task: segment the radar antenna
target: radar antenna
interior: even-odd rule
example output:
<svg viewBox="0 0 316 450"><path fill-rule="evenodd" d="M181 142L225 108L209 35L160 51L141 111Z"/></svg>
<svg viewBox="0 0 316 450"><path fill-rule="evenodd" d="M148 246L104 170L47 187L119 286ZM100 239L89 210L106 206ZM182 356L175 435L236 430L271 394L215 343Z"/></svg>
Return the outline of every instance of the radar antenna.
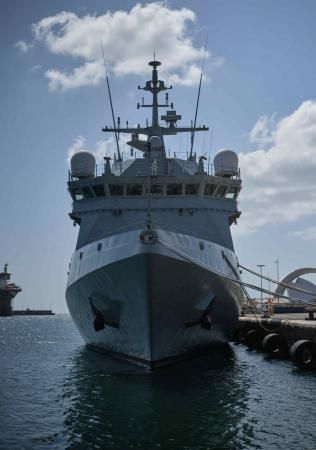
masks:
<svg viewBox="0 0 316 450"><path fill-rule="evenodd" d="M108 76L105 59L103 45L101 45L104 66L106 78L106 80L108 92L110 102L111 110L112 115L114 132L115 136L116 144L118 155L117 162L122 162L122 157L120 152L118 136L118 133L116 125L114 112L112 100L111 91Z"/></svg>
<svg viewBox="0 0 316 450"><path fill-rule="evenodd" d="M206 53L207 47L208 37L207 35L204 48L204 52L202 64L200 77L199 84L197 100L195 114L194 123L191 136L191 145L190 154L188 160L190 161L194 160L193 154L193 150L194 142L195 132L199 103L203 74Z"/></svg>
<svg viewBox="0 0 316 450"><path fill-rule="evenodd" d="M151 127L159 133L158 110L159 107L169 107L169 106L173 107L173 104L169 105L168 96L166 96L166 104L158 104L158 96L159 92L167 90L172 88L172 86L169 87L165 86L164 82L158 79L158 74L157 67L161 65L161 63L155 59L155 52L154 55L154 60L149 62L149 64L152 68L152 80L146 82L145 86L143 87L138 86L138 89L151 92L153 97L152 104L137 104L137 110L141 107L148 107L152 108L152 122Z"/></svg>

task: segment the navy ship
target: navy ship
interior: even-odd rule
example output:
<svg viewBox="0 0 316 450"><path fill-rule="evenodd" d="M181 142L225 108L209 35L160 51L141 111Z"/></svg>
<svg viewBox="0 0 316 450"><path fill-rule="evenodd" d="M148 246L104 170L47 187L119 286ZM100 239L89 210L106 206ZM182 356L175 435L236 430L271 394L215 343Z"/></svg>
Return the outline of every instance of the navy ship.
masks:
<svg viewBox="0 0 316 450"><path fill-rule="evenodd" d="M0 316L9 316L13 315L12 301L17 294L22 291L21 287L9 282L11 278L11 274L8 271L8 264L5 264L3 272L0 273Z"/></svg>
<svg viewBox="0 0 316 450"><path fill-rule="evenodd" d="M170 88L158 76L159 61L150 61L152 76L141 89L152 95L152 102L138 104L137 108L146 107L151 108L152 118L145 126L121 126L120 119L115 120L112 107L113 126L102 128L105 133L114 133L117 146L113 161L106 155L100 171L93 155L85 150L72 156L68 187L74 205L70 217L74 224L80 227L76 248L70 264L66 298L69 310L78 329L89 348L107 353L150 367L154 367L186 356L215 343L226 343L236 328L243 298L242 290L238 282L238 261L235 254L230 228L241 215L236 204L241 185L237 154L230 150L223 150L216 154L211 171L207 170L206 156L196 156L193 150L195 132L207 132L207 126L196 126L196 120L188 126L178 126L182 116L176 112L166 92L164 104L159 103L158 94ZM164 138L177 135L179 133L191 133L191 147L184 159L167 154ZM123 160L119 145L120 133L128 133L131 137L127 144L131 147L131 159ZM159 119L159 108L168 109Z"/></svg>

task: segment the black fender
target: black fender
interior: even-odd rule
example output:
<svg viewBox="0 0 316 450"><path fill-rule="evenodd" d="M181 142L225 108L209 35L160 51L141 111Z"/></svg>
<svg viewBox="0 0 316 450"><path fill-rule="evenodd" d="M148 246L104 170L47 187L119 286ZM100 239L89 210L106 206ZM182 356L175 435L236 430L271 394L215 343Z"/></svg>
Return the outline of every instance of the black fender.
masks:
<svg viewBox="0 0 316 450"><path fill-rule="evenodd" d="M245 335L245 339L244 341L246 346L250 349L259 349L261 346L262 338L262 334L259 330L255 329L250 329Z"/></svg>
<svg viewBox="0 0 316 450"><path fill-rule="evenodd" d="M286 341L280 334L276 333L270 333L263 338L262 343L262 347L263 351L269 355L269 356L277 358L286 358L288 354L288 345Z"/></svg>
<svg viewBox="0 0 316 450"><path fill-rule="evenodd" d="M291 358L294 363L300 368L304 370L316 370L316 344L311 341L307 340L298 340L291 346L290 353Z"/></svg>

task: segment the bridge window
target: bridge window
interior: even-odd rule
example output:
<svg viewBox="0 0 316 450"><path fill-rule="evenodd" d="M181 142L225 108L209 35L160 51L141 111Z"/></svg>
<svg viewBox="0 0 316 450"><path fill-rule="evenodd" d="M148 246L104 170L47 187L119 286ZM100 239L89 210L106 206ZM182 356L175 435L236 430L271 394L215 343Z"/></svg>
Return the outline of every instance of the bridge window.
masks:
<svg viewBox="0 0 316 450"><path fill-rule="evenodd" d="M142 184L127 184L127 195L133 196L142 195Z"/></svg>
<svg viewBox="0 0 316 450"><path fill-rule="evenodd" d="M93 196L91 189L88 187L86 186L82 188L84 198L87 199L92 198Z"/></svg>
<svg viewBox="0 0 316 450"><path fill-rule="evenodd" d="M214 194L216 187L216 185L208 183L206 183L205 186L204 191L204 195L214 196L212 195Z"/></svg>
<svg viewBox="0 0 316 450"><path fill-rule="evenodd" d="M96 196L99 197L105 196L105 190L103 185L101 183L100 185L96 185L92 186L92 188Z"/></svg>
<svg viewBox="0 0 316 450"><path fill-rule="evenodd" d="M173 184L169 183L171 184L167 184L167 195L182 195L182 184Z"/></svg>
<svg viewBox="0 0 316 450"><path fill-rule="evenodd" d="M219 186L216 191L215 196L218 197L223 197L226 191L227 187L228 186Z"/></svg>
<svg viewBox="0 0 316 450"><path fill-rule="evenodd" d="M238 188L236 187L230 187L225 196L227 197L225 198L233 199L237 198L238 192Z"/></svg>
<svg viewBox="0 0 316 450"><path fill-rule="evenodd" d="M186 184L185 187L185 194L188 195L197 195L199 190L199 184Z"/></svg>
<svg viewBox="0 0 316 450"><path fill-rule="evenodd" d="M80 189L76 188L74 189L72 189L72 196L76 201L81 200L84 198L83 194Z"/></svg>
<svg viewBox="0 0 316 450"><path fill-rule="evenodd" d="M150 187L150 193L154 195L163 195L164 191L163 189L163 185L161 184L152 184ZM148 186L146 186L146 192L148 192Z"/></svg>
<svg viewBox="0 0 316 450"><path fill-rule="evenodd" d="M123 184L110 184L109 187L111 195L115 196L119 196L123 195Z"/></svg>

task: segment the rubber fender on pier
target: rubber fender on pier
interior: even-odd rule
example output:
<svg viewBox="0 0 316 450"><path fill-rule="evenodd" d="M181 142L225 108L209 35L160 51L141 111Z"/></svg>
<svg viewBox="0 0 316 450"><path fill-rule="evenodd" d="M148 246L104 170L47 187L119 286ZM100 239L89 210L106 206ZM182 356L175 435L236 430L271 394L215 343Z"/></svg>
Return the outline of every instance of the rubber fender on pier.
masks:
<svg viewBox="0 0 316 450"><path fill-rule="evenodd" d="M269 356L277 358L286 358L288 354L288 345L287 343L281 335L277 333L270 333L263 338L262 343L262 347L263 351L269 355Z"/></svg>
<svg viewBox="0 0 316 450"><path fill-rule="evenodd" d="M261 345L262 337L258 330L252 329L248 331L245 336L245 342L246 346L250 349L259 349Z"/></svg>
<svg viewBox="0 0 316 450"><path fill-rule="evenodd" d="M291 347L290 351L290 355L293 362L300 368L304 370L316 370L316 344L308 340L299 340L294 343Z"/></svg>

